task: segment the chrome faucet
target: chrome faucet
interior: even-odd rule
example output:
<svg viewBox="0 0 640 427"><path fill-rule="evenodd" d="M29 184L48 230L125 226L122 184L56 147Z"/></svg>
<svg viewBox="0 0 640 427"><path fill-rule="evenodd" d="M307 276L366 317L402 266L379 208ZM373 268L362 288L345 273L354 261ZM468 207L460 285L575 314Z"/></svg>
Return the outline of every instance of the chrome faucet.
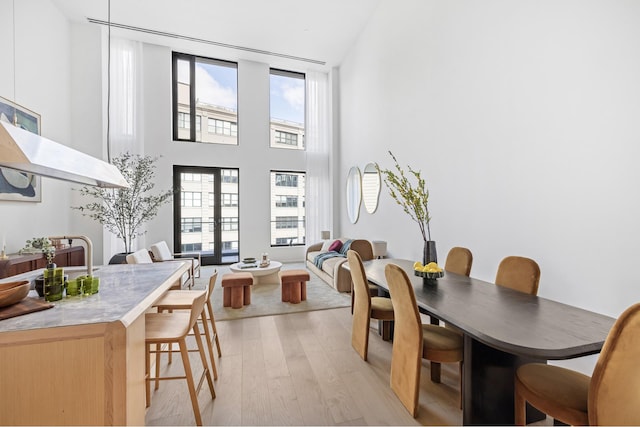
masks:
<svg viewBox="0 0 640 427"><path fill-rule="evenodd" d="M58 239L79 239L83 240L86 244L86 250L87 248L86 254L87 276L92 276L93 268L92 241L86 236L79 235L75 236L59 236L49 237L49 240Z"/></svg>

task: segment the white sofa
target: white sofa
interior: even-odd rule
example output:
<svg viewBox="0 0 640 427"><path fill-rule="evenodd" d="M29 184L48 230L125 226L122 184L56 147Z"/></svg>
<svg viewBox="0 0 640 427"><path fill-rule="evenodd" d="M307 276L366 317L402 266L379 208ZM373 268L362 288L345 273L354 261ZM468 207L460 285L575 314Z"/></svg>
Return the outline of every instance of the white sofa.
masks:
<svg viewBox="0 0 640 427"><path fill-rule="evenodd" d="M307 268L340 292L351 292L352 287L351 282L351 276L349 271L340 267L347 261L346 257L337 257L326 259L323 263L321 269L317 268L314 263L316 256L322 253L328 252L328 246L337 239L343 242L343 243L351 239L344 238L340 238L314 244L309 246L306 251L306 262ZM362 239L353 239L349 248L359 253L363 261L365 261L373 259L373 251L370 241Z"/></svg>

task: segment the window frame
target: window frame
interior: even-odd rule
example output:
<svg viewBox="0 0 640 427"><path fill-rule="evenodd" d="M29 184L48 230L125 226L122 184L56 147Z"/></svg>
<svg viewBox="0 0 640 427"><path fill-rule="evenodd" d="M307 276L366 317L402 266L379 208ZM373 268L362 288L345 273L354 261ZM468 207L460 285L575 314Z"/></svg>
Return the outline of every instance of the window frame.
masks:
<svg viewBox="0 0 640 427"><path fill-rule="evenodd" d="M202 127L202 117L196 110L196 78L195 67L198 60L212 64L236 69L236 80L238 71L238 63L236 62L172 51L172 129L173 141L184 142L205 143L209 142L197 141L196 133L204 131L197 126L196 117L200 118L200 127ZM179 130L184 128L179 128L179 121L178 94L179 89L178 72L178 65L179 61L187 61L189 65L189 111L188 115L189 119L189 139L179 138ZM239 106L236 110L236 121L235 125L236 129L236 146L239 145Z"/></svg>
<svg viewBox="0 0 640 427"><path fill-rule="evenodd" d="M275 75L283 77L301 79L304 83L304 109L302 126L303 132L301 136L295 133L284 131L280 132L292 134L296 136L296 140L300 136L302 141L297 141L297 145L293 145L281 142L282 146L272 145L273 142L280 143L275 140L275 133L280 131L273 127L273 141L271 139L273 118L271 112L271 94L269 101L270 105L269 112L270 138L269 143L269 148L274 149L285 149L301 151L306 151L307 149L306 145L307 123L307 95L306 73L287 70L276 68L269 68L269 79L271 75ZM302 148L298 148L298 144L302 144ZM270 84L270 94L272 89Z"/></svg>

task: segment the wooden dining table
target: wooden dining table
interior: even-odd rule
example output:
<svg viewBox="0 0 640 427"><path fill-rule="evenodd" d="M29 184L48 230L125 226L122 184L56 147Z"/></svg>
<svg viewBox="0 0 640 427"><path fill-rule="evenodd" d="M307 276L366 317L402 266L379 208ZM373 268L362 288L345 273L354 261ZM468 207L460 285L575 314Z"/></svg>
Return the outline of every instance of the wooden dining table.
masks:
<svg viewBox="0 0 640 427"><path fill-rule="evenodd" d="M597 353L601 350L608 333L615 322L614 318L576 307L540 297L523 293L477 279L448 272L443 277L436 280L428 280L415 276L412 261L399 259L377 259L363 262L368 281L380 287L383 291L388 293L388 286L385 275L385 265L392 263L403 268L412 282L419 310L431 317L433 323L443 321L460 330L464 335L463 394L463 425L488 424L493 425L514 423L514 374L518 366L532 362L545 363L549 360L569 359ZM528 412L528 423L543 418L545 415L531 408Z"/></svg>

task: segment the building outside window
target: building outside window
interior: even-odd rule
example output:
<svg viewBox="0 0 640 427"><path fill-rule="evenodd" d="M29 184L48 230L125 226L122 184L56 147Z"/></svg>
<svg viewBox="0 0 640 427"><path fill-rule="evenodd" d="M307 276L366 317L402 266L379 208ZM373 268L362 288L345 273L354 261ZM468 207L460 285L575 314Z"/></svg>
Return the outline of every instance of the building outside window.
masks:
<svg viewBox="0 0 640 427"><path fill-rule="evenodd" d="M237 207L238 205L238 194L233 193L231 194L227 193L223 193L222 196L222 206L227 207Z"/></svg>
<svg viewBox="0 0 640 427"><path fill-rule="evenodd" d="M182 191L181 194L181 206L186 207L201 207L201 200L202 194L199 192L192 192Z"/></svg>
<svg viewBox="0 0 640 427"><path fill-rule="evenodd" d="M276 238L276 246L287 246L292 245L295 240L296 242L297 237L296 236L293 236L289 237L282 237Z"/></svg>
<svg viewBox="0 0 640 427"><path fill-rule="evenodd" d="M278 195L277 197L276 195L276 207L297 207L298 205L298 198L299 197L295 196Z"/></svg>
<svg viewBox="0 0 640 427"><path fill-rule="evenodd" d="M293 146L297 146L298 144L298 135L292 133L280 131L275 131L275 142L279 144L284 144Z"/></svg>
<svg viewBox="0 0 640 427"><path fill-rule="evenodd" d="M202 250L202 244L200 243L187 243L181 245L181 252L198 252Z"/></svg>
<svg viewBox="0 0 640 427"><path fill-rule="evenodd" d="M190 119L187 113L182 112L178 112L178 127L181 128L186 129L190 129Z"/></svg>
<svg viewBox="0 0 640 427"><path fill-rule="evenodd" d="M224 183L228 183L237 184L238 182L238 170L234 169L224 169L220 172L222 172L222 182Z"/></svg>
<svg viewBox="0 0 640 427"><path fill-rule="evenodd" d="M305 172L293 172L271 171L271 246L305 245L305 213L304 209L305 191Z"/></svg>
<svg viewBox="0 0 640 427"><path fill-rule="evenodd" d="M185 233L202 232L202 218L181 218L181 231Z"/></svg>
<svg viewBox="0 0 640 427"><path fill-rule="evenodd" d="M237 123L213 118L208 118L208 132L214 134L232 136L237 136Z"/></svg>
<svg viewBox="0 0 640 427"><path fill-rule="evenodd" d="M222 221L222 230L225 231L233 231L238 230L238 219L237 217L233 218L229 217L230 218L223 218Z"/></svg>
<svg viewBox="0 0 640 427"><path fill-rule="evenodd" d="M275 185L285 187L298 187L298 174L284 173L275 173Z"/></svg>
<svg viewBox="0 0 640 427"><path fill-rule="evenodd" d="M222 247L223 251L233 252L238 250L238 242L236 241L226 241L222 242Z"/></svg>
<svg viewBox="0 0 640 427"><path fill-rule="evenodd" d="M306 95L304 74L281 70L270 69L270 147L277 148L304 150L305 120L305 99Z"/></svg>

